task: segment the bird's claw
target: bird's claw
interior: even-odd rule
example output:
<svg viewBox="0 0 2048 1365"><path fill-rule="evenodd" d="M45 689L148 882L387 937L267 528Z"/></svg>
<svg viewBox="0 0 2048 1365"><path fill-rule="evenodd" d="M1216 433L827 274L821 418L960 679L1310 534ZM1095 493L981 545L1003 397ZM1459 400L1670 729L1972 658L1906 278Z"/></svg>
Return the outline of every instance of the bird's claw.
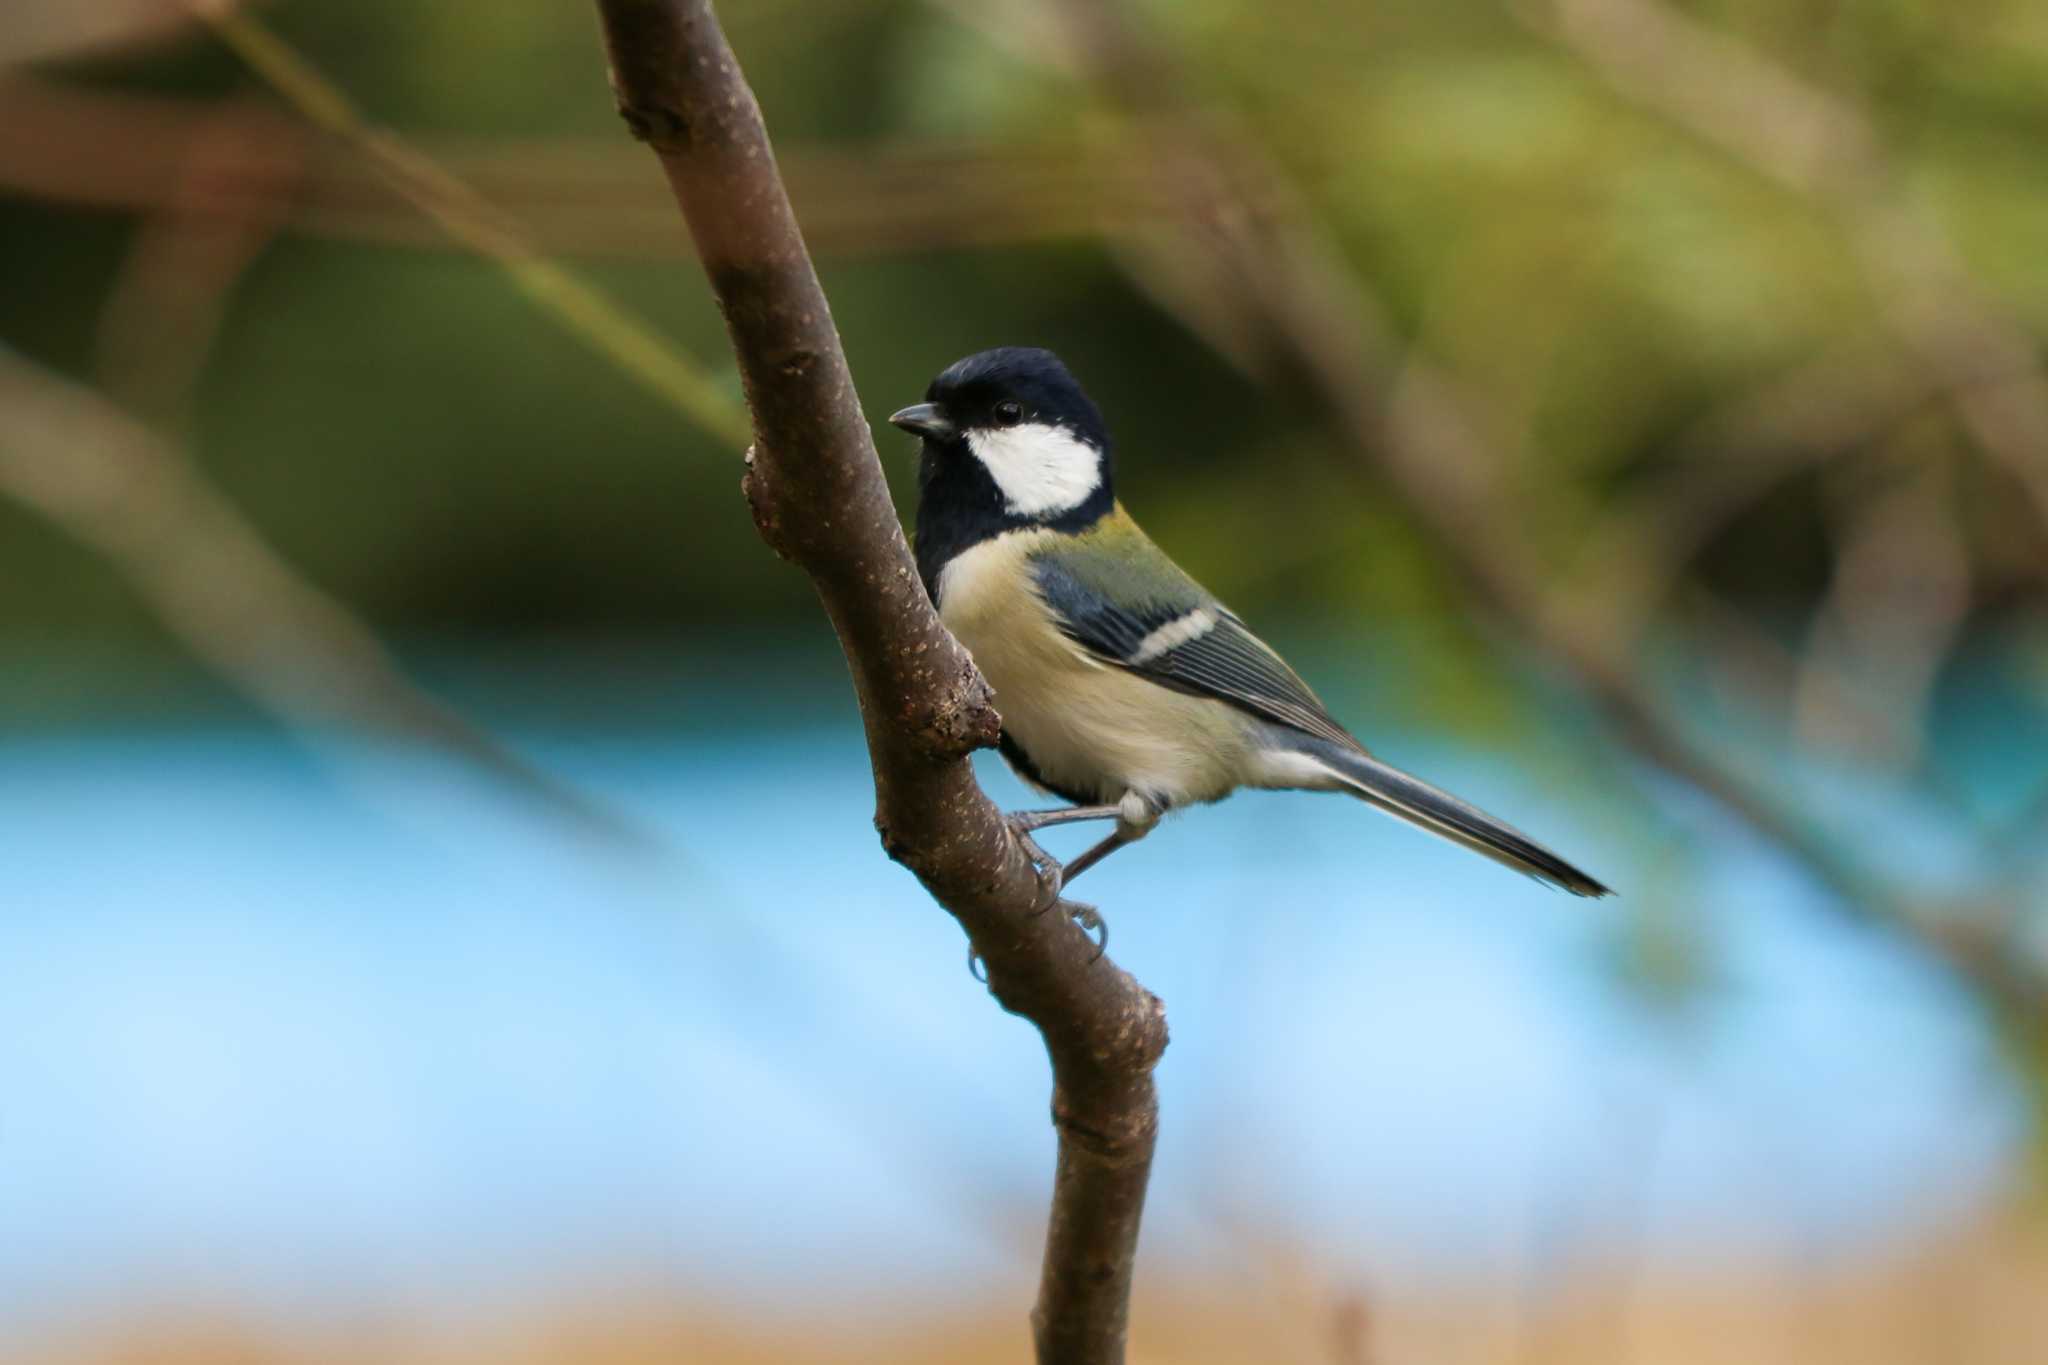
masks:
<svg viewBox="0 0 2048 1365"><path fill-rule="evenodd" d="M1060 897L1065 883L1064 866L1037 843L1027 813L1006 817L1009 830L1031 863L1037 875L1039 888L1032 912L1034 916L1043 914L1058 906L1080 927L1094 939L1096 950L1090 962L1098 961L1106 951L1108 933L1107 924L1095 907L1076 902L1062 901ZM979 958L970 948L970 971L976 970ZM976 971L977 980L985 980L985 976Z"/></svg>
<svg viewBox="0 0 2048 1365"><path fill-rule="evenodd" d="M1040 915L1050 910L1058 903L1064 880L1063 865L1039 845L1028 828L1023 827L1017 817L1010 817L1009 829L1032 864L1038 880L1038 894L1034 902L1033 915Z"/></svg>
<svg viewBox="0 0 2048 1365"><path fill-rule="evenodd" d="M1077 902L1063 902L1068 917L1085 932L1092 935L1097 949L1090 959L1090 963L1100 960L1106 952L1108 933L1107 922L1095 907Z"/></svg>
<svg viewBox="0 0 2048 1365"><path fill-rule="evenodd" d="M970 941L968 948L968 963L971 977L979 983L984 985L988 984L988 978L982 957Z"/></svg>
<svg viewBox="0 0 2048 1365"><path fill-rule="evenodd" d="M1044 914L1059 904L1064 882L1063 867L1056 861L1047 858L1045 863L1036 865L1038 876L1038 894L1033 911L1034 916Z"/></svg>

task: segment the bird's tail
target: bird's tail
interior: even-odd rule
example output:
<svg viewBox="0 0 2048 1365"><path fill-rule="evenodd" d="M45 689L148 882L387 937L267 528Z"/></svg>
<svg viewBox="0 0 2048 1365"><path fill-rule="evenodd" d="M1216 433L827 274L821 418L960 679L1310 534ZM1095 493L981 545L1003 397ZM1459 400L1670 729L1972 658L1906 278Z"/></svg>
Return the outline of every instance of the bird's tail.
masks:
<svg viewBox="0 0 2048 1365"><path fill-rule="evenodd" d="M1580 896L1599 897L1612 894L1610 889L1505 823L1452 796L1370 756L1362 750L1317 739L1305 739L1297 750L1329 773L1337 787L1445 839L1468 848L1538 880Z"/></svg>

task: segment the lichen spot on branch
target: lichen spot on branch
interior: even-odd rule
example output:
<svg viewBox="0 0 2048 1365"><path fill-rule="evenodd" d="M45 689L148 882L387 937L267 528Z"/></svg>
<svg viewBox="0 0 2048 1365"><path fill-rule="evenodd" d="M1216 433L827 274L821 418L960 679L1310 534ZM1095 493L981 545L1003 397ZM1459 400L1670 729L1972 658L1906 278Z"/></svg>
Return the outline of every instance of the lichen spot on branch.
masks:
<svg viewBox="0 0 2048 1365"><path fill-rule="evenodd" d="M688 123L678 111L659 105L635 105L620 97L617 102L618 113L634 137L658 151L682 151L688 148L690 140Z"/></svg>

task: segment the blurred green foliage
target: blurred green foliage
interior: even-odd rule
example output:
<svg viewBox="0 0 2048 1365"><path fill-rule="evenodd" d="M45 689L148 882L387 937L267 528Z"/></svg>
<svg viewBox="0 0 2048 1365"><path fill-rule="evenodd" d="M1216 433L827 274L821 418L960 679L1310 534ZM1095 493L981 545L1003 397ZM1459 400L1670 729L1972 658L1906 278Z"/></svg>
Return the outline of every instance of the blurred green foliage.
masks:
<svg viewBox="0 0 2048 1365"><path fill-rule="evenodd" d="M1687 130L1626 100L1518 10L1480 3L1205 3L1144 6L1195 82L1194 95L1250 129L1292 176L1409 343L1457 374L1509 434L1501 469L1560 574L1608 500L1662 466L1693 422L1766 380L1857 346L1896 349L1839 221ZM288 559L396 637L686 637L735 625L816 627L804 582L762 553L736 494L738 456L691 430L521 300L491 268L452 252L303 235L286 228L239 281L191 402L186 432L202 465ZM1288 392L1254 385L1147 298L1101 241L913 243L820 261L870 413L886 414L958 354L996 343L1044 343L1064 353L1104 406L1121 441L1123 495L1170 548L1242 611L1405 622L1451 694L1484 705L1452 575L1400 509ZM2048 177L2037 172L2048 121L2048 12L2032 0L1727 1L1686 11L1868 111L1904 186L1954 237L1983 292L2038 337L2048 330ZM1100 147L1106 126L1097 96L998 23L1033 7L857 6L842 0L779 0L730 10L728 24L783 150L928 143ZM591 15L578 6L294 0L263 13L378 120L421 141L618 139ZM94 376L102 309L138 235L120 216L17 196L0 199L0 338L72 375ZM127 591L85 552L0 500L0 648L18 652L65 643L133 660L173 652ZM1764 620L1798 623L1827 584L1833 560L1821 473L1792 478L1711 539L1694 570ZM44 77L209 101L252 89L249 74L203 32L43 68ZM672 259L577 262L737 389L718 322L679 236ZM1992 475L1963 513L1969 541L1992 570L1979 609L2040 613L2043 539ZM907 504L908 454L885 428L879 444ZM1934 442L1958 450L1969 441L1944 419Z"/></svg>

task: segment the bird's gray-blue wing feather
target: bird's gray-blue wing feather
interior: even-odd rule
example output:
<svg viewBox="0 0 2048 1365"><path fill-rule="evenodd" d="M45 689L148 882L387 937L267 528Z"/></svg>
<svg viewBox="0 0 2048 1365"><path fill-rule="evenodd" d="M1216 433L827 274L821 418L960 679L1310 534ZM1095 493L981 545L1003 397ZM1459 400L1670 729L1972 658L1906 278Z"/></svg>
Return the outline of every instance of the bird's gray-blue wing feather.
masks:
<svg viewBox="0 0 2048 1365"><path fill-rule="evenodd" d="M1179 691L1212 697L1258 716L1347 747L1360 747L1284 660L1154 546L1126 516L1117 515L1082 536L1064 537L1032 560L1038 591L1054 614L1063 633L1097 657Z"/></svg>
<svg viewBox="0 0 2048 1365"><path fill-rule="evenodd" d="M1360 797L1445 838L1579 895L1604 896L1608 888L1497 819L1373 758L1328 713L1304 682L1275 653L1157 549L1119 509L1086 532L1052 540L1031 559L1036 588L1065 634L1096 657L1177 690L1216 699L1302 735L1296 747Z"/></svg>

